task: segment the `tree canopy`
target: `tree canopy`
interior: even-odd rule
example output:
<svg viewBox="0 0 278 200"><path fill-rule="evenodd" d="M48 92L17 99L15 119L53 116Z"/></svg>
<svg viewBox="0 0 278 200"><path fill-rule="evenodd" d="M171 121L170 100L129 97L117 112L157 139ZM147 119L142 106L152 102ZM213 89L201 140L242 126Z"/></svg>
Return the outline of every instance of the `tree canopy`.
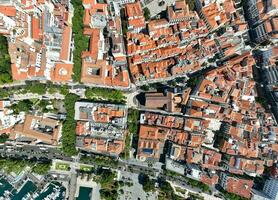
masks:
<svg viewBox="0 0 278 200"><path fill-rule="evenodd" d="M118 196L118 192L117 192L119 185L118 181L115 180L116 176L116 174L109 169L99 168L98 168L96 172L96 174L95 181L101 184L101 189L100 191L101 199L112 200L116 200Z"/></svg>
<svg viewBox="0 0 278 200"><path fill-rule="evenodd" d="M76 155L77 151L75 147L76 145L76 132L75 134L76 126L76 122L74 119L74 108L75 102L79 100L79 96L78 96L74 94L69 94L65 96L65 101L64 99L65 107L67 112L67 116L64 122L63 121L62 134L62 149L65 154L71 156Z"/></svg>
<svg viewBox="0 0 278 200"><path fill-rule="evenodd" d="M0 143L4 143L8 140L9 136L10 135L3 133L5 134L1 134L0 137Z"/></svg>
<svg viewBox="0 0 278 200"><path fill-rule="evenodd" d="M142 173L140 174L139 175L139 183L141 183L143 187L143 190L146 192L150 192L155 190L155 181L151 179L150 178L148 175Z"/></svg>
<svg viewBox="0 0 278 200"><path fill-rule="evenodd" d="M161 180L160 178L159 185L159 191L160 189L159 195L159 199L162 200L169 200L167 199L176 200L182 200L183 198L175 194L175 193L172 187L169 182L165 181L167 180Z"/></svg>
<svg viewBox="0 0 278 200"><path fill-rule="evenodd" d="M31 82L33 83L29 83L25 86L24 91L27 92L28 92L41 95L45 94L47 90L47 88L45 84L43 84L36 82Z"/></svg>
<svg viewBox="0 0 278 200"><path fill-rule="evenodd" d="M74 8L74 15L72 20L73 24L74 42L75 46L73 54L74 65L73 72L74 72L72 77L74 81L79 82L80 82L82 64L82 60L81 55L82 51L84 51L88 49L89 42L89 38L84 36L83 34L83 30L84 28L83 23L84 9L81 0L72 0L71 2Z"/></svg>
<svg viewBox="0 0 278 200"><path fill-rule="evenodd" d="M150 10L146 7L142 10L144 11L144 16L146 21L150 20L150 16L151 18L150 14Z"/></svg>
<svg viewBox="0 0 278 200"><path fill-rule="evenodd" d="M16 113L22 112L26 112L30 111L33 105L33 102L27 99L28 100L23 100L18 102L17 104L13 104L12 107L13 111Z"/></svg>
<svg viewBox="0 0 278 200"><path fill-rule="evenodd" d="M11 63L9 54L8 49L8 44L7 40L5 36L0 35L0 84L9 83L10 83L14 80L12 80L11 71Z"/></svg>
<svg viewBox="0 0 278 200"><path fill-rule="evenodd" d="M121 91L117 90L106 89L100 88L90 88L85 91L86 98L96 100L107 100L118 103L121 103L125 101L125 97Z"/></svg>
<svg viewBox="0 0 278 200"><path fill-rule="evenodd" d="M50 169L51 165L51 163L38 163L34 165L33 164L32 171L33 172L37 174L42 175L43 175L47 174Z"/></svg>
<svg viewBox="0 0 278 200"><path fill-rule="evenodd" d="M139 122L139 116L140 114L138 110L133 109L129 109L128 114L128 121L127 119L128 129L130 133L132 133L137 134L138 130Z"/></svg>

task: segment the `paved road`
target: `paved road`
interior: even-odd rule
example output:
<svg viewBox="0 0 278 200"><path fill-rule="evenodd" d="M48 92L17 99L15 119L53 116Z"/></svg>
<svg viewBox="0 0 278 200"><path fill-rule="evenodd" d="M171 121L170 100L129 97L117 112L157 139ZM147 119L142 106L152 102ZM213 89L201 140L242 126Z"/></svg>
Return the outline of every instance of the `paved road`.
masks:
<svg viewBox="0 0 278 200"><path fill-rule="evenodd" d="M127 88L123 87L111 87L103 85L93 85L89 84L71 83L67 83L66 85L70 87L72 88L70 89L81 89L97 87L100 88L107 88L111 89L120 90L125 92L129 92L137 90L136 89L132 83L131 86ZM22 81L20 82L15 82L7 84L0 85L0 88L18 88L26 86L26 82ZM63 86L59 83L53 83L53 85ZM45 81L41 81L41 83L46 83ZM33 81L28 81L31 82Z"/></svg>
<svg viewBox="0 0 278 200"><path fill-rule="evenodd" d="M142 92L143 91L137 90L136 91L129 93L125 93L124 95L126 98L126 102L128 103L126 103L129 108L135 108L139 106L139 104L136 99L136 96Z"/></svg>
<svg viewBox="0 0 278 200"><path fill-rule="evenodd" d="M20 159L26 159L44 161L56 160L60 160L63 162L69 163L71 167L71 171L69 172L71 181L69 194L72 198L75 193L75 189L72 189L75 187L77 175L75 170L79 169L81 164L87 164L93 167L100 167L95 163L85 163L80 162L78 157L76 158L69 157L61 153L60 149L52 148L45 146L23 145L21 146L12 144L8 145L0 145L0 155L3 157L15 158ZM149 166L145 164L147 163L142 163L138 161L133 160L129 161L123 160L118 160L118 166L113 170L118 170L125 171L138 174L143 173L155 178L157 177L161 177L167 180L198 193L202 191L197 188L193 188L187 184L188 181L189 180L182 176L172 176L165 174L160 165L155 165Z"/></svg>
<svg viewBox="0 0 278 200"><path fill-rule="evenodd" d="M49 161L55 159L59 159L69 161L73 161L73 158L69 157L65 155L59 150L56 148L52 148L45 146L25 145L15 145L11 143L10 144L0 145L0 156L5 157L9 157L14 158L35 160L44 161Z"/></svg>
<svg viewBox="0 0 278 200"><path fill-rule="evenodd" d="M76 181L77 181L77 177L76 170L75 172L71 172L71 175L69 187L69 200L75 200L75 195L77 186Z"/></svg>

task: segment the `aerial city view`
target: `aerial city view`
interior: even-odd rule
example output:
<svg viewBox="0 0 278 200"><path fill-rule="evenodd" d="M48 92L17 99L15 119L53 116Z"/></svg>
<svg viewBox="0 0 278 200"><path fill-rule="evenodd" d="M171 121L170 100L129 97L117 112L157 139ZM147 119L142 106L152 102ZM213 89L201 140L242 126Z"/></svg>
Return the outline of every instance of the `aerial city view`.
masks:
<svg viewBox="0 0 278 200"><path fill-rule="evenodd" d="M0 0L0 200L231 200L278 200L278 0Z"/></svg>

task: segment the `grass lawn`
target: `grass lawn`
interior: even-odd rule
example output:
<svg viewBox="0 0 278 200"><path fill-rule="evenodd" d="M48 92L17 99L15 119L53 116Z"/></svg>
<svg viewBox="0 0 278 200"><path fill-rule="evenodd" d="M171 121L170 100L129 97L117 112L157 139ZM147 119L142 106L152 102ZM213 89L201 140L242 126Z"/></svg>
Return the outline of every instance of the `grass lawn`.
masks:
<svg viewBox="0 0 278 200"><path fill-rule="evenodd" d="M56 163L55 169L60 170L69 171L70 169L70 168L69 164L65 163Z"/></svg>
<svg viewBox="0 0 278 200"><path fill-rule="evenodd" d="M87 172L91 172L93 168L88 166L81 165L80 168L81 171Z"/></svg>

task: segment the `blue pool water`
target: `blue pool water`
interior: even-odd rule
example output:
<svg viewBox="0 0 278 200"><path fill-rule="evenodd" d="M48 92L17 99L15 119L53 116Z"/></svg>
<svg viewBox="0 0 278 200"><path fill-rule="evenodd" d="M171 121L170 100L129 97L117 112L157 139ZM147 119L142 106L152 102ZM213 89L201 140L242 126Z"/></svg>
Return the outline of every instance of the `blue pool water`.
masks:
<svg viewBox="0 0 278 200"><path fill-rule="evenodd" d="M90 200L91 198L92 188L84 187L80 187L79 191L79 195L76 200Z"/></svg>

